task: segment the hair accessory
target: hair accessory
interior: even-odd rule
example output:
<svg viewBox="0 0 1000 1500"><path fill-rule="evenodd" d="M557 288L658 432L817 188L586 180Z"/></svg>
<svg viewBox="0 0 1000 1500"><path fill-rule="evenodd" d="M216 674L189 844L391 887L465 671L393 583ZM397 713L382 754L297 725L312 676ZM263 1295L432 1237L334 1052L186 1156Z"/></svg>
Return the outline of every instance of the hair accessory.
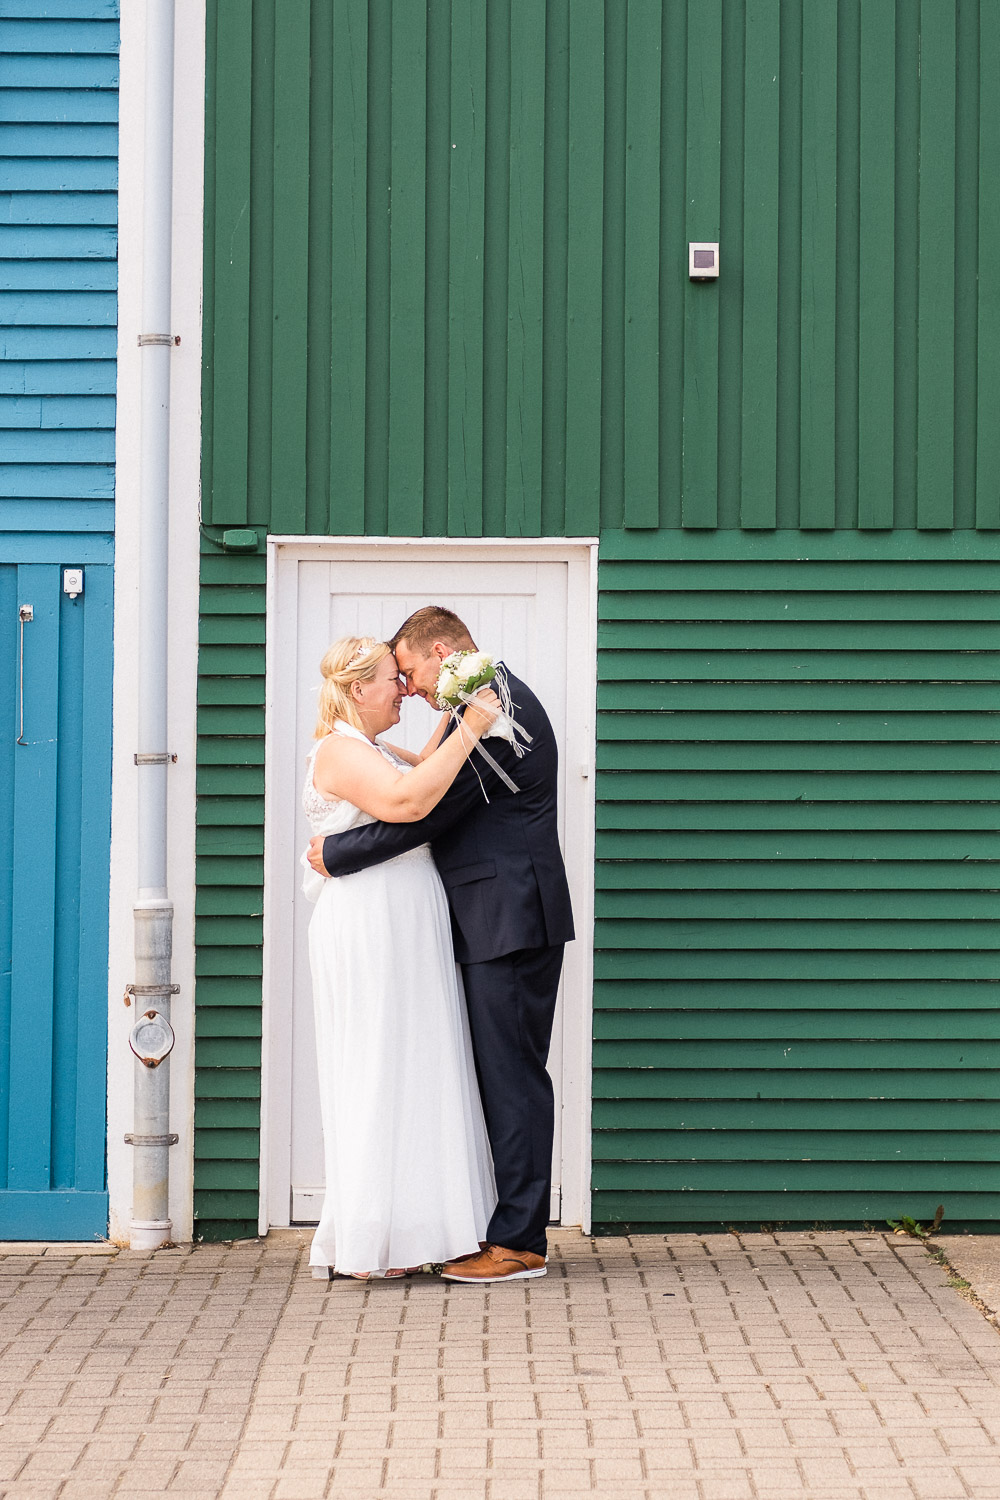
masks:
<svg viewBox="0 0 1000 1500"><path fill-rule="evenodd" d="M373 638L364 638L361 642L359 646L346 665L345 670L349 670L356 665L373 650L380 644Z"/></svg>

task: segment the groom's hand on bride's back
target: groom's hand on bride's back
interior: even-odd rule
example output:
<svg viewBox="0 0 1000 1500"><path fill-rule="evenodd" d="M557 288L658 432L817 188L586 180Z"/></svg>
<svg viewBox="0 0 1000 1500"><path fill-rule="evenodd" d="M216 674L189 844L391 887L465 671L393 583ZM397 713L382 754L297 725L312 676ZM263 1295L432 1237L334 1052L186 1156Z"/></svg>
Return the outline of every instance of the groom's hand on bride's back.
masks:
<svg viewBox="0 0 1000 1500"><path fill-rule="evenodd" d="M308 863L315 872L330 879L329 873L323 862L323 855L324 835L319 835L311 838L307 853Z"/></svg>

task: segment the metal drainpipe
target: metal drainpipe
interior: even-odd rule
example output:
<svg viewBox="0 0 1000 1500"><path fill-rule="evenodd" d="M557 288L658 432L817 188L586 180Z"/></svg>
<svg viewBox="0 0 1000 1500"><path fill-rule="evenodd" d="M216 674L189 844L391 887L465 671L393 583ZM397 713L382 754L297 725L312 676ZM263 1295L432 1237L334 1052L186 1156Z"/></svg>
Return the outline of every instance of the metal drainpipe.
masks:
<svg viewBox="0 0 1000 1500"><path fill-rule="evenodd" d="M135 1056L134 1131L125 1138L134 1146L133 1202L130 1242L133 1248L154 1249L169 1243L169 1147L178 1137L169 1135L169 1055L174 1040L170 1025L171 963L173 907L167 889L167 777L169 762L167 727L169 472L171 313L171 269L173 134L174 0L145 0L146 39L142 329L139 338L141 361L139 545L138 737L137 898L134 908L135 982L130 986L138 1015L129 1041Z"/></svg>

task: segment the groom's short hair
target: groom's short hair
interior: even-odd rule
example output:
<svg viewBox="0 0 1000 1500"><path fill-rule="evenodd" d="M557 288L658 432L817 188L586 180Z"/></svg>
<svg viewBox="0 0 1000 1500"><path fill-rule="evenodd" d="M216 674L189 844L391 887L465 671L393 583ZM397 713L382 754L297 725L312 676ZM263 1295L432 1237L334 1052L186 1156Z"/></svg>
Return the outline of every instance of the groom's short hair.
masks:
<svg viewBox="0 0 1000 1500"><path fill-rule="evenodd" d="M466 625L455 613L442 606L429 605L417 610L406 619L388 643L393 652L402 640L412 649L426 652L433 642L440 640L455 649L476 650L475 644Z"/></svg>

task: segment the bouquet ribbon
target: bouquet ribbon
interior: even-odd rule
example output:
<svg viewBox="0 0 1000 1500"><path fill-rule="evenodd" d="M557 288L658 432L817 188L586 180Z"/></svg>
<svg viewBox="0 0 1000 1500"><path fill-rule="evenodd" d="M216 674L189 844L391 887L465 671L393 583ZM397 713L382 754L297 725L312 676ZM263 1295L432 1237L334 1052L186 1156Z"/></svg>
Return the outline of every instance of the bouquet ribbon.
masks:
<svg viewBox="0 0 1000 1500"><path fill-rule="evenodd" d="M495 680L500 689L501 709L494 712L495 723L504 718L511 726L528 744L532 743L532 737L513 717L508 685L505 678L498 673ZM488 751L480 738L474 748L511 792L518 793L519 788ZM524 749L511 734L508 738L518 758L524 755ZM474 696L460 689L458 696L466 704L474 703ZM460 730L461 722L456 708L452 707L450 712ZM477 770L473 765L485 799L489 803L488 795Z"/></svg>
<svg viewBox="0 0 1000 1500"><path fill-rule="evenodd" d="M515 733L520 735L529 746L534 739L515 718L513 713L514 705L511 698L509 683L505 669L502 664L496 669L494 680L502 711L498 718L506 721L512 731L509 735L501 733L501 737L507 739L512 746L516 757L520 759L525 753L524 747L516 742Z"/></svg>

